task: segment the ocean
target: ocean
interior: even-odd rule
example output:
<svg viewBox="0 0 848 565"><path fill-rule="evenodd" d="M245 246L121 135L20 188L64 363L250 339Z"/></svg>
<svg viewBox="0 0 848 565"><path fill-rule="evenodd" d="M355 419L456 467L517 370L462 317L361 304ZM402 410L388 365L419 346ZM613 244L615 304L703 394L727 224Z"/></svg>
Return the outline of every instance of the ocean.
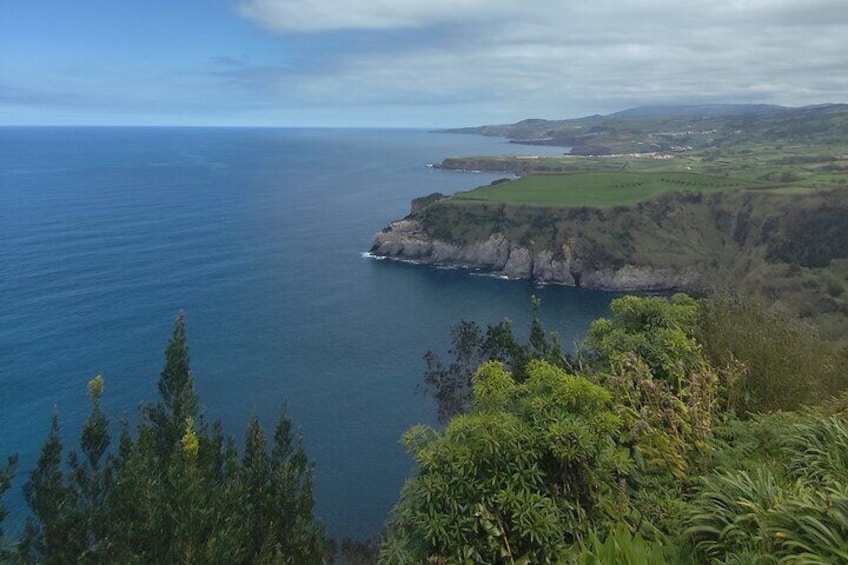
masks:
<svg viewBox="0 0 848 565"><path fill-rule="evenodd" d="M59 414L66 450L77 444L80 426L87 414L86 381L100 373L105 378L104 407L113 424L114 439L120 418L135 419L140 402L156 400L156 384L176 312L185 309L192 368L203 412L240 441L254 413L271 430L283 409L292 419L315 466L316 512L334 538L378 536L413 462L398 443L403 430L419 422L435 424L435 409L418 388L425 366L421 357L429 349L447 351L451 324L464 318L488 324L509 318L526 333L533 293L541 298L540 319L570 347L585 333L591 320L606 313L612 295L566 287L536 287L528 281L505 281L460 270L444 270L366 258L374 232L407 213L411 199L437 191L448 193L491 182L502 175L443 171L426 166L452 155L560 153L562 148L521 147L498 138L407 130L181 128L0 128L0 457L19 453L19 473L3 501L10 513L3 527L9 533L19 532L25 513L21 486L37 458L53 413Z"/></svg>

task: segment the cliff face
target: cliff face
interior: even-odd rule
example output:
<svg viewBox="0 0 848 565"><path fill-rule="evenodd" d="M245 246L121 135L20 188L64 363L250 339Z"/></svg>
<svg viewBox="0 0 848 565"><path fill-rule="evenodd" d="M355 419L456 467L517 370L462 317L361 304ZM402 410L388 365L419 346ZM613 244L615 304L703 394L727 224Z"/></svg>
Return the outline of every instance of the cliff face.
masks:
<svg viewBox="0 0 848 565"><path fill-rule="evenodd" d="M508 207L489 204L457 204L448 199L433 199L425 204L419 201L407 218L395 221L375 236L371 252L377 256L441 266L459 266L481 269L513 278L615 291L693 290L705 282L721 285L742 280L759 267L775 264L809 266L793 258L791 242L803 237L806 249L829 249L828 256L816 259L822 265L847 256L848 224L841 220L848 211L848 190L827 194L790 195L744 192L713 194L669 194L633 207L608 209L572 208Z"/></svg>
<svg viewBox="0 0 848 565"><path fill-rule="evenodd" d="M450 157L445 159L439 164L435 164L434 167L442 169L464 171L480 171L509 173L517 175L524 174L532 170L534 165L538 165L539 158L527 158L523 159L514 157L506 158L492 157L488 158L484 157Z"/></svg>
<svg viewBox="0 0 848 565"><path fill-rule="evenodd" d="M516 279L532 279L543 283L560 284L610 291L688 289L695 288L699 277L697 269L677 269L631 264L619 266L609 265L586 268L586 258L581 255L579 240L565 243L555 250L545 249L537 252L509 240L501 233L494 233L485 239L464 244L454 243L430 237L421 222L412 218L392 222L384 231L376 234L371 253L377 256L416 262L429 265L456 266L481 269Z"/></svg>

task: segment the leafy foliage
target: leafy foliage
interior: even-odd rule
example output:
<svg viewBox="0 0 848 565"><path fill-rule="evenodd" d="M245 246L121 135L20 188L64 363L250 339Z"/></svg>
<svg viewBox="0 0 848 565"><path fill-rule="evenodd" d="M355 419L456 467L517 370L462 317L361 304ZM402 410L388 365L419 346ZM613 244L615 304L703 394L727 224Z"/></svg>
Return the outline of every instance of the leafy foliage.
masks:
<svg viewBox="0 0 848 565"><path fill-rule="evenodd" d="M537 313L540 302L534 295L531 300L533 315L527 343L521 343L515 336L511 322L507 320L487 326L485 332L473 321L460 321L451 328L452 346L448 353L451 360L446 366L435 352L429 350L424 357L427 367L424 378L424 389L434 398L440 422L447 422L450 418L468 411L472 405L472 378L476 369L488 360L501 361L512 373L515 380L522 381L526 378L526 365L533 359L543 359L555 365L565 368L570 367L570 360L562 350L556 334L547 334L538 318Z"/></svg>
<svg viewBox="0 0 848 565"><path fill-rule="evenodd" d="M676 294L669 300L659 297L642 297L628 296L614 300L611 304L612 317L598 319L591 324L589 332L582 346L582 352L595 370L610 370L621 354L632 353L643 360L654 377L678 390L685 384L680 380L684 374L701 368L703 361L697 344L693 338L693 331L698 317L699 307L697 301L684 294Z"/></svg>
<svg viewBox="0 0 848 565"><path fill-rule="evenodd" d="M687 517L688 528L684 532L694 543L695 549L707 558L724 559L730 554L749 553L764 555L774 555L776 542L768 527L768 517L781 503L787 494L773 474L762 467L753 474L743 471L719 474L704 479L704 486L699 493L692 510Z"/></svg>
<svg viewBox="0 0 848 565"><path fill-rule="evenodd" d="M782 398L797 388L830 387L839 382L840 360L830 349L807 347L813 337L798 335L796 326L759 328L777 321L757 304L740 308L718 297L698 301L682 294L671 297L627 297L613 301L611 317L593 322L576 364L586 376L575 376L544 357L543 347L525 348L519 365L509 354L508 340L492 351L508 362L493 361L474 347L484 341L480 329L468 324L470 339L454 341L465 369L476 361L481 363L468 384L463 413L453 416L443 433L421 425L408 431L403 439L418 464L418 473L409 480L392 515L381 563L679 562L776 563L832 563L845 561L848 469L848 405L843 394L816 411L757 414L757 410L800 400ZM719 356L722 345L737 346Z"/></svg>
<svg viewBox="0 0 848 565"><path fill-rule="evenodd" d="M717 370L708 363L694 334L701 304L682 293L668 299L660 297L626 297L612 301L610 318L595 320L581 348L581 356L596 381L611 392L615 412L624 425L618 441L629 449L635 464L630 476L631 498L636 513L628 520L653 535L671 528L679 511L679 501L693 485L693 478L708 467L713 452L712 441L716 428L724 422L735 401L735 386L739 369L732 366Z"/></svg>
<svg viewBox="0 0 848 565"><path fill-rule="evenodd" d="M762 303L749 297L718 294L702 304L696 335L707 358L715 366L738 364L743 368L740 380L739 410L741 414L783 409L796 409L807 403L820 401L848 385L845 360L838 355L829 344L821 340L813 328L785 314L767 310Z"/></svg>
<svg viewBox="0 0 848 565"><path fill-rule="evenodd" d="M664 565L667 561L661 543L647 541L639 534L633 535L626 527L619 525L608 533L607 537L603 538L594 531L584 543L582 551L576 560L577 565L604 565L611 564L634 565Z"/></svg>
<svg viewBox="0 0 848 565"><path fill-rule="evenodd" d="M626 475L632 461L614 440L621 423L610 408L611 394L582 377L573 376L546 361L529 361L524 382L518 382L499 361L484 363L474 375L474 406L470 412L455 417L442 434L421 425L410 429L403 440L418 462L418 474L405 486L390 523L390 540L383 550L381 560L386 563L443 562L531 563L555 561L563 555L568 544L586 536L592 523L613 520L617 509L601 502L617 493L620 478Z"/></svg>
<svg viewBox="0 0 848 565"><path fill-rule="evenodd" d="M780 454L767 463L759 463L753 471L722 471L705 477L703 487L684 513L684 536L698 553L705 558L736 562L746 556L760 556L762 562L794 563L839 563L848 560L848 421L808 412L793 418L793 423L784 423Z"/></svg>
<svg viewBox="0 0 848 565"><path fill-rule="evenodd" d="M17 456L9 456L5 467L0 469L0 501L4 494L9 488L17 466ZM0 560L8 559L9 556L4 547L4 543L2 523L6 515L6 509L0 503Z"/></svg>
<svg viewBox="0 0 848 565"><path fill-rule="evenodd" d="M598 381L613 393L617 412L627 424L629 439L633 441L637 459L646 470L665 470L679 479L688 473L692 457L706 451L715 425L723 419L723 414L735 406L734 391L738 370L734 365L716 371L708 362L694 334L701 306L696 300L678 293L669 299L654 297L626 297L614 300L611 305L613 317L594 321L581 349L582 355L589 361Z"/></svg>
<svg viewBox="0 0 848 565"><path fill-rule="evenodd" d="M88 384L91 411L80 436L81 455L73 450L64 462L57 415L52 417L50 430L37 465L23 489L33 515L16 550L19 563L188 563L322 563L327 548L322 527L313 518L311 465L287 418L280 417L269 452L263 429L254 417L248 429L241 459L232 440L224 441L219 422L210 426L197 411L198 399L194 392L185 339L185 319L181 312L166 351L165 365L158 383L163 402L145 407L134 435L124 421L116 450L110 451L109 422L99 406L105 382L98 376Z"/></svg>

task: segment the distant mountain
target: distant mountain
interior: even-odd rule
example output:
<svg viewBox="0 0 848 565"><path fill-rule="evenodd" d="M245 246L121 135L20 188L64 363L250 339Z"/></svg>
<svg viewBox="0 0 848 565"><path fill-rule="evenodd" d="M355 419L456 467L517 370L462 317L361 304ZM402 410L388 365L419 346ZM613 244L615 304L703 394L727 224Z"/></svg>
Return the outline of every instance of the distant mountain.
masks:
<svg viewBox="0 0 848 565"><path fill-rule="evenodd" d="M599 115L563 120L528 119L512 124L497 125L441 130L446 133L466 133L505 137L517 143L564 146L570 146L573 154L603 154L681 151L753 142L758 143L797 143L820 144L848 143L848 104L830 104L793 108L770 105L714 104L715 105L646 106L634 108L603 116Z"/></svg>
<svg viewBox="0 0 848 565"><path fill-rule="evenodd" d="M679 105L669 106L665 105L653 106L641 106L609 114L610 118L661 118L684 117L727 116L762 113L766 112L786 110L787 108L775 105L757 104L708 104L706 105Z"/></svg>

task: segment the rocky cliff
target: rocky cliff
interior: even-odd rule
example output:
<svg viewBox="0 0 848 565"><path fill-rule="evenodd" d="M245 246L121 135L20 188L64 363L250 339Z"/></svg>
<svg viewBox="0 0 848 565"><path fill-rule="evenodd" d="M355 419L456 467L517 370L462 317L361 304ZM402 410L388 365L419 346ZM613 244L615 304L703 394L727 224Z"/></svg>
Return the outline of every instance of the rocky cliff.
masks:
<svg viewBox="0 0 848 565"><path fill-rule="evenodd" d="M631 264L618 266L610 265L588 268L579 241L565 242L557 250L545 249L537 252L508 239L501 233L493 233L483 240L462 244L432 238L418 219L407 218L393 222L384 230L376 235L371 251L373 255L431 265L463 267L481 269L516 279L531 279L544 283L560 284L612 291L687 289L694 288L699 278L697 269L690 268L678 269Z"/></svg>
<svg viewBox="0 0 848 565"><path fill-rule="evenodd" d="M719 194L669 194L634 206L605 209L579 208L510 207L502 205L457 203L440 195L416 202L413 212L404 219L392 222L373 238L372 255L439 266L458 266L481 269L513 278L615 291L696 290L704 282L714 285L743 280L753 272L772 265L811 267L828 265L831 260L848 257L848 223L842 221L848 211L848 190L825 194L785 195L762 192L743 191ZM793 252L792 241L804 240L804 249L829 250L814 264Z"/></svg>

